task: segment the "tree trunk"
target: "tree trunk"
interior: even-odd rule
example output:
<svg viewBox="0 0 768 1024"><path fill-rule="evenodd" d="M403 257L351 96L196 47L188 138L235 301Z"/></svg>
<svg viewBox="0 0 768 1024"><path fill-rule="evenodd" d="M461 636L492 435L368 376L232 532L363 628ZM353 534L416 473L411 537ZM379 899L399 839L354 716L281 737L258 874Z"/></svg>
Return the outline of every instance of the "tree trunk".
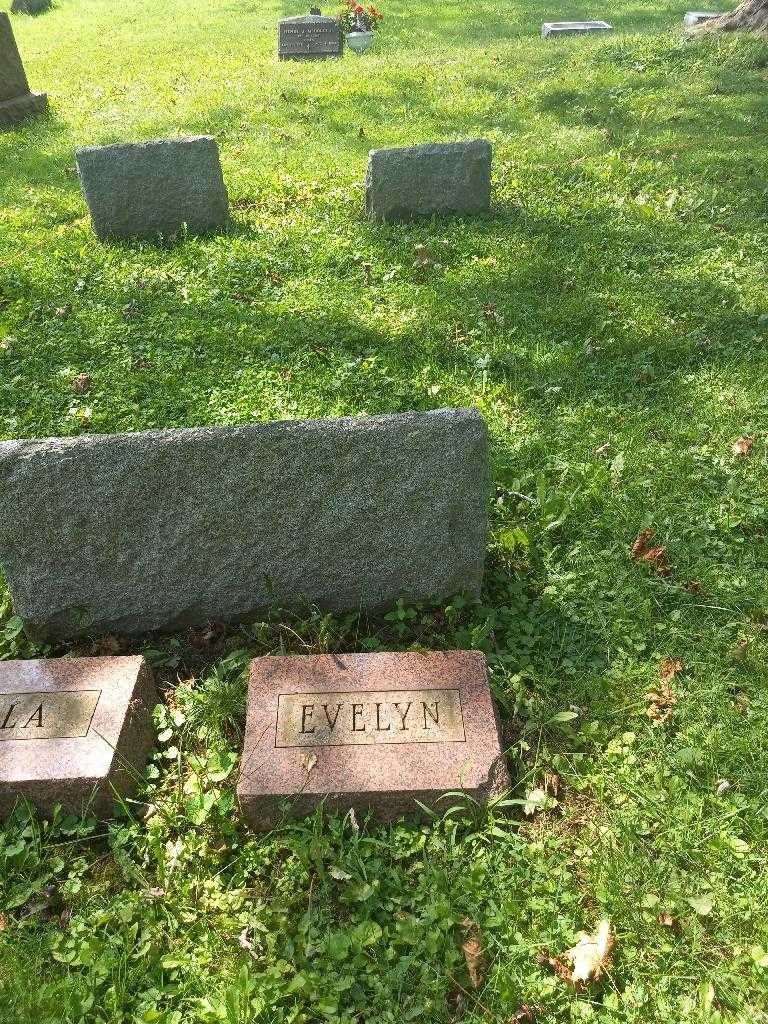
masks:
<svg viewBox="0 0 768 1024"><path fill-rule="evenodd" d="M702 27L702 31L753 31L761 34L768 35L768 0L742 0L735 9L719 18L708 21Z"/></svg>

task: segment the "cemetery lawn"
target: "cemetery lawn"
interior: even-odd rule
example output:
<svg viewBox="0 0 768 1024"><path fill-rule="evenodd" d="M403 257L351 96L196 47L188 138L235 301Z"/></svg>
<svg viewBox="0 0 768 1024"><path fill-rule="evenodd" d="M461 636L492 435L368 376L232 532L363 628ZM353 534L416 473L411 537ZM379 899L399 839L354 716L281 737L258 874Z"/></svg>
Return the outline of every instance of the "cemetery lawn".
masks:
<svg viewBox="0 0 768 1024"><path fill-rule="evenodd" d="M49 827L21 813L0 831L0 1019L5 1024L258 1024L573 1021L768 1022L768 488L768 145L768 45L746 37L681 41L682 4L636 0L597 5L389 0L382 35L369 55L320 64L276 63L276 21L307 6L278 0L213 0L205 4L60 0L48 15L12 20L32 86L50 93L51 117L0 137L0 437L33 437L476 405L490 424L495 492L483 602L395 608L378 622L275 615L272 621L127 644L119 638L45 651L25 641L6 595L1 601L0 657L144 651L163 686L156 753L139 801L110 826L62 818ZM321 816L260 838L241 828L233 805L248 659L256 653L404 649L475 648L488 653L519 805L485 814L449 799L446 820L384 828ZM92 236L74 167L75 146L206 132L218 138L233 214L230 233L162 248L101 245ZM494 144L494 214L487 218L378 227L361 217L367 151L375 147L484 136ZM617 933L612 962L601 981L575 990L549 962L606 918ZM541 43L537 29L549 17L610 17L614 35ZM461 947L474 928L479 927L486 960L473 987ZM641 530L654 530L646 559L629 554Z"/></svg>

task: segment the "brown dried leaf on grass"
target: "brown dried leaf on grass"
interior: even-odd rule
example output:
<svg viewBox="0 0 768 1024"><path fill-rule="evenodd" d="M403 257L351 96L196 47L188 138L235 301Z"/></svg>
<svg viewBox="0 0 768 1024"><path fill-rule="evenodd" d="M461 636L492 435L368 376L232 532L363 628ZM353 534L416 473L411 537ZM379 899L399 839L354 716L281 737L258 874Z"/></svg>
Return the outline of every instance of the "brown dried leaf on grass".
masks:
<svg viewBox="0 0 768 1024"><path fill-rule="evenodd" d="M755 442L755 437L743 436L738 439L732 446L732 450L735 455L744 456L749 454Z"/></svg>
<svg viewBox="0 0 768 1024"><path fill-rule="evenodd" d="M680 923L674 916L667 911L664 911L658 915L657 920L660 925L676 932L680 932Z"/></svg>
<svg viewBox="0 0 768 1024"><path fill-rule="evenodd" d="M683 664L679 659L667 658L660 663L659 669L660 683L658 687L647 692L645 698L647 703L646 714L654 725L661 724L667 721L672 714L677 702L677 697L671 686L671 682L683 669Z"/></svg>
<svg viewBox="0 0 768 1024"><path fill-rule="evenodd" d="M636 559L641 558L648 548L650 541L654 535L654 531L648 528L641 531L636 538L631 548L631 558Z"/></svg>
<svg viewBox="0 0 768 1024"><path fill-rule="evenodd" d="M537 1017L537 1008L523 1003L518 1010L510 1019L509 1024L535 1024Z"/></svg>
<svg viewBox="0 0 768 1024"><path fill-rule="evenodd" d="M679 659L669 658L664 658L660 664L659 669L659 676L662 681L667 682L683 671L683 664Z"/></svg>
<svg viewBox="0 0 768 1024"><path fill-rule="evenodd" d="M634 560L645 562L661 575L666 576L670 574L671 569L667 561L667 548L663 545L651 546L650 543L654 536L654 530L645 528L636 538L631 548L631 556Z"/></svg>
<svg viewBox="0 0 768 1024"><path fill-rule="evenodd" d="M480 929L476 922L469 918L465 918L461 923L466 937L462 945L462 951L464 955L469 976L472 987L476 989L480 988L484 983L487 967L485 952L482 945Z"/></svg>
<svg viewBox="0 0 768 1024"><path fill-rule="evenodd" d="M547 795L557 798L561 789L561 781L560 776L556 773L544 773L542 788Z"/></svg>

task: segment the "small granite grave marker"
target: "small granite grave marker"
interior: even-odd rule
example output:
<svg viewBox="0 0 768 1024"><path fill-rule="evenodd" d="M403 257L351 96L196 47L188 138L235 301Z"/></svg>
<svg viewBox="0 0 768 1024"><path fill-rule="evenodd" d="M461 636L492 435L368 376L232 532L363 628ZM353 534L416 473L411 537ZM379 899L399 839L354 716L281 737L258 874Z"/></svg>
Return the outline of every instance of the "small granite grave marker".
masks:
<svg viewBox="0 0 768 1024"><path fill-rule="evenodd" d="M340 22L337 18L322 16L316 8L317 12L308 15L283 19L279 22L278 55L280 60L312 60L343 56L344 38Z"/></svg>
<svg viewBox="0 0 768 1024"><path fill-rule="evenodd" d="M542 25L541 34L542 38L547 38L551 36L598 32L612 31L613 26L605 21L564 21L562 22L547 22Z"/></svg>
<svg viewBox="0 0 768 1024"><path fill-rule="evenodd" d="M370 152L366 183L366 212L373 219L405 220L421 216L444 215L469 215L487 212L490 206L492 147L485 139L463 142L421 145L413 147L375 150Z"/></svg>
<svg viewBox="0 0 768 1024"><path fill-rule="evenodd" d="M207 233L222 228L227 220L228 199L215 140L208 135L140 143L81 148L75 152L82 187L91 215L94 230L99 239L150 240L173 237L185 228L191 234Z"/></svg>
<svg viewBox="0 0 768 1024"><path fill-rule="evenodd" d="M44 112L48 108L47 95L31 93L13 33L8 13L0 12L0 127L9 127L17 124L30 116Z"/></svg>
<svg viewBox="0 0 768 1024"><path fill-rule="evenodd" d="M697 11L693 12L687 12L684 17L684 25L687 27L695 27L705 22L721 17L724 12L704 12Z"/></svg>
<svg viewBox="0 0 768 1024"><path fill-rule="evenodd" d="M247 722L238 793L244 816L257 829L270 829L281 821L283 802L290 801L292 815L307 816L322 802L335 811L375 812L378 819L389 822L406 813L419 811L416 801L439 810L438 798L443 792L462 789L481 803L501 793L509 785L484 658L479 652L459 652L262 657L253 661L249 685Z"/></svg>
<svg viewBox="0 0 768 1024"><path fill-rule="evenodd" d="M86 810L99 816L109 816L116 794L130 795L155 739L150 716L155 701L151 672L142 657L101 657L0 662L0 818L9 814L18 800L25 798L48 816L59 803L65 811L78 814Z"/></svg>
<svg viewBox="0 0 768 1024"><path fill-rule="evenodd" d="M169 629L216 620L242 620L276 606L297 607L307 600L331 611L381 608L401 597L413 601L479 591L483 575L489 489L486 426L477 411L450 409L398 415L6 442L0 444L0 558L16 609L31 635L42 638Z"/></svg>

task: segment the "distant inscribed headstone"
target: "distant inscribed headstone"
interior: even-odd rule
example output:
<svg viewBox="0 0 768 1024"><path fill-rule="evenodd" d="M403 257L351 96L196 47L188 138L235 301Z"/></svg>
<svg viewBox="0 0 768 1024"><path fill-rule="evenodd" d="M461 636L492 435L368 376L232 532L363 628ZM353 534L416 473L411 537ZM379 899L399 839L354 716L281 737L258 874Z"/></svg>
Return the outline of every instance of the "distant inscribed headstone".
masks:
<svg viewBox="0 0 768 1024"><path fill-rule="evenodd" d="M30 92L28 82L15 40L9 16L4 12L0 12L0 128L11 127L18 124L30 116L44 112L48 107L47 96Z"/></svg>
<svg viewBox="0 0 768 1024"><path fill-rule="evenodd" d="M340 22L337 18L322 16L317 8L313 8L313 12L308 15L283 19L279 22L278 33L278 56L280 60L315 60L343 56L344 37Z"/></svg>
<svg viewBox="0 0 768 1024"><path fill-rule="evenodd" d="M378 821L391 821L404 814L420 811L417 801L439 811L438 798L447 791L462 790L483 804L510 786L483 654L476 652L456 651L432 653L393 653L271 657L257 658L252 664L248 696L247 724L238 790L242 811L252 827L266 831L280 823L287 803L290 816L307 816L322 802L333 811L373 812Z"/></svg>
<svg viewBox="0 0 768 1024"><path fill-rule="evenodd" d="M6 817L21 798L27 799L45 815L50 815L56 805L74 814L85 812L101 817L110 815L117 794L131 794L155 739L150 716L156 698L151 673L142 657L100 657L0 662L0 817Z"/></svg>

